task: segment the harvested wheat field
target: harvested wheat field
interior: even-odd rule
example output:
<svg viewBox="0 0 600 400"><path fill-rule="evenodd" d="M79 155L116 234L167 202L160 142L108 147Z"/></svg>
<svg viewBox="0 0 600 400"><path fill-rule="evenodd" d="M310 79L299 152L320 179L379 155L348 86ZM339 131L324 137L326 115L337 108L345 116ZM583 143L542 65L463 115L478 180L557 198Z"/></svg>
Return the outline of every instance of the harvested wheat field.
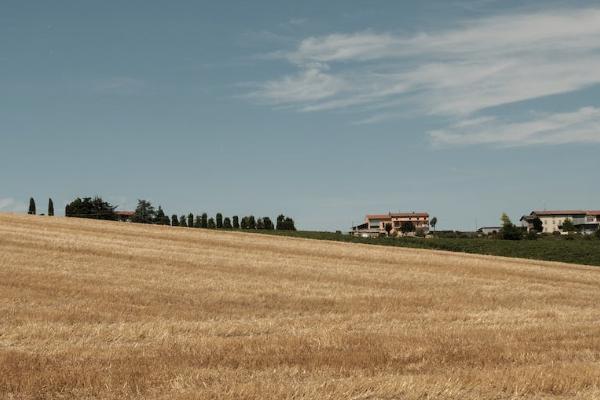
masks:
<svg viewBox="0 0 600 400"><path fill-rule="evenodd" d="M0 214L0 397L8 399L292 399L589 399L600 398L600 268L408 249L327 242L262 235L70 219Z"/></svg>

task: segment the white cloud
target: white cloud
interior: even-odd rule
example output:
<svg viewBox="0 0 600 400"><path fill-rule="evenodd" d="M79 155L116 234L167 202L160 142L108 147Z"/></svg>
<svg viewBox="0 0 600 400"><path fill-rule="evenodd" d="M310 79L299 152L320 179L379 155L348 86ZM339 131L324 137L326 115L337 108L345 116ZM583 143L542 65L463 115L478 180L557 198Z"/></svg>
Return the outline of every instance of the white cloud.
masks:
<svg viewBox="0 0 600 400"><path fill-rule="evenodd" d="M417 115L430 115L463 120L497 106L580 90L600 83L600 8L569 10L565 9L533 13L496 16L463 23L450 30L407 36L369 31L305 38L293 51L273 53L278 57L285 59L298 70L298 74L262 83L252 96L270 104L292 106L303 112L347 109L368 114L359 121L373 123L394 117L395 113L406 113L407 108ZM453 126L453 132L461 127Z"/></svg>
<svg viewBox="0 0 600 400"><path fill-rule="evenodd" d="M497 118L480 118L461 121L447 129L428 132L432 141L435 145L443 145L494 144L508 146L540 144L593 143L600 143L600 108L585 107L573 112L550 114L536 114L526 121L508 123Z"/></svg>
<svg viewBox="0 0 600 400"><path fill-rule="evenodd" d="M346 85L343 79L327 74L322 67L315 66L306 69L299 74L292 76L287 76L279 80L268 82L262 86L259 90L251 95L251 96L263 99L271 103L281 104L302 102L318 100L329 97L343 91Z"/></svg>
<svg viewBox="0 0 600 400"><path fill-rule="evenodd" d="M0 211L9 212L21 212L26 210L25 204L18 202L13 198L0 198Z"/></svg>

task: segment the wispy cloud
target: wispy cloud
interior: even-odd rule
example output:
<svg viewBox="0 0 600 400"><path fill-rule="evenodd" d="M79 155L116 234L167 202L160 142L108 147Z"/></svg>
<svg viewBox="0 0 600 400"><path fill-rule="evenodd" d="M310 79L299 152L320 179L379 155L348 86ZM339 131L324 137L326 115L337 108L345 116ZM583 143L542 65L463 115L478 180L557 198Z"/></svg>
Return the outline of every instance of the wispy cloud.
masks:
<svg viewBox="0 0 600 400"><path fill-rule="evenodd" d="M372 123L394 117L398 111L406 112L407 106L415 114L439 116L465 122L475 114L485 112L497 106L580 90L600 83L600 8L571 10L564 9L532 13L495 16L462 23L454 29L408 36L370 31L305 38L291 51L274 53L296 69L294 74L259 84L251 96L268 104L289 106L305 112L344 109L351 109L367 113L361 122ZM458 123L447 130L447 134L456 136L463 127ZM570 135L569 141L590 135ZM578 114L586 109L559 115ZM494 125L502 124L500 120L493 120ZM473 126L483 128L487 124L478 124ZM552 142L558 139L548 139L544 142ZM550 114L540 118L552 118Z"/></svg>
<svg viewBox="0 0 600 400"><path fill-rule="evenodd" d="M515 122L509 122L493 117L480 118L461 121L446 129L428 132L434 144L440 145L449 144L455 145L478 144L496 144L506 146L542 144L593 143L600 143L600 108L585 107L573 112L550 114L543 113L534 115L525 121Z"/></svg>
<svg viewBox="0 0 600 400"><path fill-rule="evenodd" d="M0 197L0 211L9 212L22 212L26 210L26 208L25 204L17 201L13 198L5 197L4 198Z"/></svg>

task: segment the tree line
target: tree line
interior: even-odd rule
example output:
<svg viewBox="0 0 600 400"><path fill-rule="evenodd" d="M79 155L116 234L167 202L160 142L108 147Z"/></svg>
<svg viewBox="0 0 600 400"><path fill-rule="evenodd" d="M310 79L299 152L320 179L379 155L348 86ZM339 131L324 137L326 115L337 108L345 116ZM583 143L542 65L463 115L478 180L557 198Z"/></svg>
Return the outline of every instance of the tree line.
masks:
<svg viewBox="0 0 600 400"><path fill-rule="evenodd" d="M172 214L170 218L164 211L160 205L156 209L149 200L139 200L133 215L127 217L130 221L135 223L165 225L179 227L215 229L237 229L260 230L296 230L294 220L283 215L278 215L275 225L270 217L255 218L253 215L241 217L235 215L231 217L224 217L222 213L217 213L214 218L208 216L206 212L199 215L191 213L182 215ZM65 206L65 216L70 217L89 218L107 220L119 220L120 216L113 205L97 196L93 197L77 198Z"/></svg>

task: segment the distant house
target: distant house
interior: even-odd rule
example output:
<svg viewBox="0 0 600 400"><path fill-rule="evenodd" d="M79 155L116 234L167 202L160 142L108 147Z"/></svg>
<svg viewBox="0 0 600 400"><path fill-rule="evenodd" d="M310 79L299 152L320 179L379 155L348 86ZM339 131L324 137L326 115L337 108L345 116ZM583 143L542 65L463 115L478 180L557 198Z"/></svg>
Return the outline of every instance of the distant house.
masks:
<svg viewBox="0 0 600 400"><path fill-rule="evenodd" d="M557 232L563 234L567 233L562 230L562 226L565 220L569 219L580 232L588 234L596 231L600 229L600 211L596 210L557 210L545 211L533 211L528 215L523 216L521 219L522 225L529 231L534 230L534 221L539 218L542 224L542 233L553 233Z"/></svg>
<svg viewBox="0 0 600 400"><path fill-rule="evenodd" d="M482 227L478 229L477 233L484 235L496 234L500 232L501 228L502 227Z"/></svg>
<svg viewBox="0 0 600 400"><path fill-rule="evenodd" d="M403 212L391 213L384 214L370 214L365 216L365 222L352 228L351 234L355 236L364 237L375 237L387 235L386 226L389 224L391 228L390 234L396 234L401 232L402 224L409 222L413 224L415 231L420 230L426 234L429 232L429 214L425 212Z"/></svg>
<svg viewBox="0 0 600 400"><path fill-rule="evenodd" d="M135 213L134 211L114 211L114 213L116 216L118 221L125 222L131 222L131 220L133 216Z"/></svg>

